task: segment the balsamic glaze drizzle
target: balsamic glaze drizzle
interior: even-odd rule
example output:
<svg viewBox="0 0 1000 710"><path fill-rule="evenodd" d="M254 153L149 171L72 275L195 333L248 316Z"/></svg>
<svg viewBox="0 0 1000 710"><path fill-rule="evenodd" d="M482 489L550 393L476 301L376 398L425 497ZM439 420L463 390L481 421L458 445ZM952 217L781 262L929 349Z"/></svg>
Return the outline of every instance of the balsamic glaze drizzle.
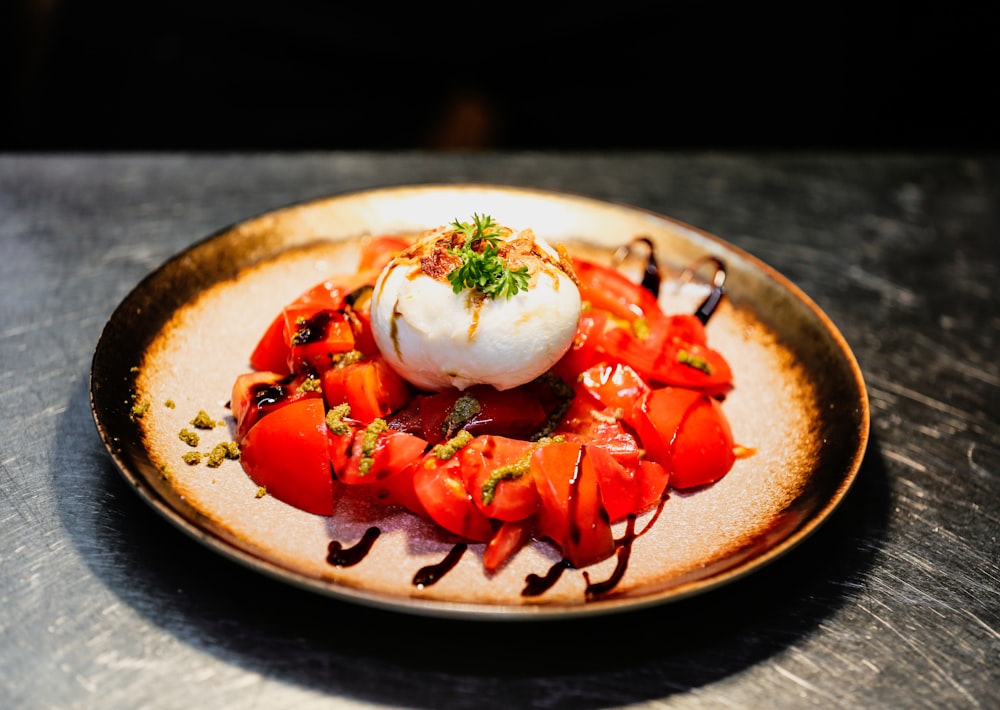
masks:
<svg viewBox="0 0 1000 710"><path fill-rule="evenodd" d="M435 584L457 564L466 551L468 547L466 543L458 543L453 547L442 561L436 564L423 567L413 577L412 584L417 587L421 588Z"/></svg>
<svg viewBox="0 0 1000 710"><path fill-rule="evenodd" d="M362 561L367 555L375 541L381 533L379 528L372 526L367 529L358 543L346 549L340 541L331 541L328 546L327 561L331 565L339 567L347 567L355 565Z"/></svg>
<svg viewBox="0 0 1000 710"><path fill-rule="evenodd" d="M543 577L533 573L528 574L525 580L525 586L521 594L522 596L529 597L539 596L552 587L558 580L566 569L572 569L573 565L568 560L564 558L553 565Z"/></svg>
<svg viewBox="0 0 1000 710"><path fill-rule="evenodd" d="M650 530L662 512L667 496L663 496L655 513L642 530L636 531L636 515L630 514L627 519L626 529L622 537L615 540L616 568L608 579L598 582L592 582L589 573L584 569L583 574L586 583L585 596L588 601L597 599L608 594L614 590L626 573L634 541ZM354 566L364 559L381 533L379 528L372 526L367 529L358 543L346 549L340 541L331 541L328 546L327 563L340 567ZM467 543L456 543L440 562L421 568L413 577L412 584L419 588L430 586L438 582L458 564L468 548ZM525 579L525 585L521 593L522 597L537 597L548 591L561 577L563 572L574 567L567 559L563 558L551 566L544 575L529 573Z"/></svg>

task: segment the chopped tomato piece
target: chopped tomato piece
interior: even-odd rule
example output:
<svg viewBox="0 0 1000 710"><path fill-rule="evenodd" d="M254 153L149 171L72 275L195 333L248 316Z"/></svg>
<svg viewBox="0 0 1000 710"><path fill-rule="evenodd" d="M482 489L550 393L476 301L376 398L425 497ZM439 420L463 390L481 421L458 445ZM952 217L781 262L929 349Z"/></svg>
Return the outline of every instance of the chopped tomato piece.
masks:
<svg viewBox="0 0 1000 710"><path fill-rule="evenodd" d="M487 572L496 572L521 549L530 542L533 525L533 519L528 519L505 521L501 524L487 544L483 554L483 564Z"/></svg>
<svg viewBox="0 0 1000 710"><path fill-rule="evenodd" d="M551 371L557 376L569 383L575 382L579 373L607 358L600 348L600 341L608 322L608 312L592 308L584 310L581 314L576 335L570 348L554 366Z"/></svg>
<svg viewBox="0 0 1000 710"><path fill-rule="evenodd" d="M623 415L628 415L637 406L639 399L649 391L650 387L636 371L628 365L617 362L597 364L582 372L578 378L578 386L594 397L606 408L613 411L621 411Z"/></svg>
<svg viewBox="0 0 1000 710"><path fill-rule="evenodd" d="M343 439L339 437L330 440L336 451L331 457L334 467L334 473L339 481L351 485L369 484L392 476L408 467L423 455L427 445L425 441L413 435L391 430L385 430L378 433L371 432L365 427L358 427L345 436L350 437L349 449L345 447Z"/></svg>
<svg viewBox="0 0 1000 710"><path fill-rule="evenodd" d="M554 433L562 435L568 440L584 444L591 444L601 448L609 453L622 463L634 464L641 458L642 451L634 434L626 430L615 411L594 409L589 415L575 420L571 424L567 421Z"/></svg>
<svg viewBox="0 0 1000 710"><path fill-rule="evenodd" d="M673 314L667 317L667 340L673 339L703 346L707 345L707 335L704 323L692 314Z"/></svg>
<svg viewBox="0 0 1000 710"><path fill-rule="evenodd" d="M665 387L651 390L643 399L636 415L636 431L649 459L658 462L672 472L671 465L672 444L683 420L689 410L706 396L701 393L683 388Z"/></svg>
<svg viewBox="0 0 1000 710"><path fill-rule="evenodd" d="M343 403L350 405L352 418L368 423L377 418L384 418L407 404L412 394L411 386L388 365L381 356L374 356L357 362L327 370L322 374L323 394L328 406L333 407Z"/></svg>
<svg viewBox="0 0 1000 710"><path fill-rule="evenodd" d="M328 446L324 403L320 398L308 398L284 405L259 420L249 431L241 444L241 464L252 480L276 498L304 511L320 515L332 515L334 502L333 483Z"/></svg>
<svg viewBox="0 0 1000 710"><path fill-rule="evenodd" d="M581 298L593 307L603 309L619 319L631 323L638 318L648 319L650 327L665 319L656 297L649 291L616 269L593 262L575 258L573 262L574 269L580 283Z"/></svg>
<svg viewBox="0 0 1000 710"><path fill-rule="evenodd" d="M489 518L476 506L465 487L458 457L453 457L443 461L438 459L434 453L428 453L423 460L413 471L413 481L416 494L428 516L444 529L467 540L475 542L486 542L493 537L493 526Z"/></svg>
<svg viewBox="0 0 1000 710"><path fill-rule="evenodd" d="M291 370L289 366L289 347L285 334L285 322L283 311L273 319L250 355L250 365L255 370L278 373L284 375L290 374Z"/></svg>
<svg viewBox="0 0 1000 710"><path fill-rule="evenodd" d="M316 387L306 386L306 382L312 379L307 375L294 376L263 372L253 372L240 375L235 381L230 402L230 407L236 422L236 441L241 442L248 432L261 417L286 405L302 399L318 398L322 395Z"/></svg>
<svg viewBox="0 0 1000 710"><path fill-rule="evenodd" d="M718 401L702 392L676 387L666 387L654 390L645 398L637 424L638 433L650 459L664 466L669 471L671 487L680 489L703 485L716 481L728 472L735 460L731 429Z"/></svg>
<svg viewBox="0 0 1000 710"><path fill-rule="evenodd" d="M349 277L351 284L346 286L335 280L327 280L316 284L304 292L288 305L273 319L250 355L250 365L256 370L262 370L288 374L292 372L291 346L290 337L296 332L288 327L288 312L293 311L292 323L299 317L307 318L319 310L339 310L344 308L349 290L358 287L353 283L361 275Z"/></svg>
<svg viewBox="0 0 1000 710"><path fill-rule="evenodd" d="M355 343L355 349L367 356L379 355L379 353L372 329L370 314L370 293L363 301L359 300L347 310L352 327Z"/></svg>
<svg viewBox="0 0 1000 710"><path fill-rule="evenodd" d="M588 446L587 451L597 475L602 500L612 523L621 520L631 514L637 514L645 511L661 499L668 482L669 477L665 468L659 464L648 460L637 460L628 464L624 464L605 449L599 446Z"/></svg>
<svg viewBox="0 0 1000 710"><path fill-rule="evenodd" d="M524 519L537 512L542 504L530 472L530 456L536 445L528 441L506 437L488 435L477 437L463 447L457 455L459 459L465 486L475 504L490 518L503 521Z"/></svg>
<svg viewBox="0 0 1000 710"><path fill-rule="evenodd" d="M434 444L449 438L463 428L473 435L492 434L514 438L527 439L544 425L548 415L530 384L501 392L489 385L477 385L462 391L451 389L422 397L420 404L423 438Z"/></svg>
<svg viewBox="0 0 1000 710"><path fill-rule="evenodd" d="M732 372L726 360L717 352L704 346L674 338L669 338L656 344L639 339L623 328L612 328L606 332L602 347L612 357L626 363L647 380L658 385L672 385L698 389L713 395L723 395L732 388Z"/></svg>
<svg viewBox="0 0 1000 710"><path fill-rule="evenodd" d="M358 270L369 270L380 271L393 257L412 243L412 239L397 235L380 235L369 238L362 245Z"/></svg>
<svg viewBox="0 0 1000 710"><path fill-rule="evenodd" d="M542 503L538 527L540 533L557 544L566 558L574 567L581 568L602 560L613 554L615 546L608 515L601 499L597 474L586 446L567 442L545 445L535 451L531 459L531 468Z"/></svg>
<svg viewBox="0 0 1000 710"><path fill-rule="evenodd" d="M720 403L711 397L704 397L686 415L676 439L672 456L670 483L674 488L685 489L712 483L723 477L735 463L734 443L730 424L722 412Z"/></svg>
<svg viewBox="0 0 1000 710"><path fill-rule="evenodd" d="M354 350L354 334L350 320L343 310L314 309L310 304L289 307L284 310L286 334L289 344L289 367L294 373L313 372L323 372L334 365L334 356Z"/></svg>
<svg viewBox="0 0 1000 710"><path fill-rule="evenodd" d="M379 433L375 439L371 452L367 454L367 463L362 473L362 462L366 460L365 443L366 430L351 420L349 432L339 435L330 430L328 434L331 462L336 479L346 485L366 488L373 499L385 505L399 505L419 515L426 517L426 512L416 495L413 482L413 471L420 465L427 443L418 437L405 433L389 430Z"/></svg>

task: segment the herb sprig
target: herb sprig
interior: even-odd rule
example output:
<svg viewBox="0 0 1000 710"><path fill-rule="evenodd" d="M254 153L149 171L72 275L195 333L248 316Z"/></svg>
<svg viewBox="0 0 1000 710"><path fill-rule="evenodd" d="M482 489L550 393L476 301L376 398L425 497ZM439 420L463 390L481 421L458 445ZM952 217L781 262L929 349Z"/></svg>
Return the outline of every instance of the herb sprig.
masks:
<svg viewBox="0 0 1000 710"><path fill-rule="evenodd" d="M461 248L448 250L452 254L459 257L463 262L447 275L456 295L466 288L477 290L488 297L509 299L521 290L526 290L530 280L527 265L512 270L499 255L497 246L501 240L499 225L488 215L473 214L473 223L460 222L456 219L451 225L465 235L465 241Z"/></svg>

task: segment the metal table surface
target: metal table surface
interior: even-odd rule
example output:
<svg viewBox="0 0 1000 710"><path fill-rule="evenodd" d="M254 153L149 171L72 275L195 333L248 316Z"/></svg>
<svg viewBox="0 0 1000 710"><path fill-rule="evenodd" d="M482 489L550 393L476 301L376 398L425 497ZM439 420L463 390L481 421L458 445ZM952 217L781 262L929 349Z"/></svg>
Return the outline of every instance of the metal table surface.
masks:
<svg viewBox="0 0 1000 710"><path fill-rule="evenodd" d="M277 154L0 155L0 552L0 708L322 708L326 707L509 708L675 707L680 708L1000 708L1000 429L998 423L1000 156L770 153L466 154L340 152ZM753 575L704 595L642 611L569 621L506 624L417 617L346 604L262 577L198 545L148 508L117 473L98 436L90 413L88 379L93 350L108 316L140 279L177 251L232 222L296 201L388 184L481 181L577 191L661 212L712 232L759 257L795 282L832 318L858 357L872 400L872 438L855 486L831 518L803 544Z"/></svg>

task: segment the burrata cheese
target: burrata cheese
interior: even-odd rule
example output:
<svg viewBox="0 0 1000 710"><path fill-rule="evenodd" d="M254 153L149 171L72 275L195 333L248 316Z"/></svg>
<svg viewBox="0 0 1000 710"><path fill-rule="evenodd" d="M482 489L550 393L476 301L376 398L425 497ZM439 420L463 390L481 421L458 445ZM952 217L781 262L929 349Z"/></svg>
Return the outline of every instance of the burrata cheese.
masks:
<svg viewBox="0 0 1000 710"><path fill-rule="evenodd" d="M434 391L452 387L462 390L477 384L489 384L502 391L532 381L552 367L570 347L576 334L581 310L581 300L570 257L561 244L555 248L528 229L518 231L477 215L474 224L456 222L427 232L389 262L377 278L372 292L371 319L374 338L384 358L399 374L419 388ZM485 253L484 278L506 271L522 273L522 287L515 293L488 295L490 287L455 286L456 271Z"/></svg>

